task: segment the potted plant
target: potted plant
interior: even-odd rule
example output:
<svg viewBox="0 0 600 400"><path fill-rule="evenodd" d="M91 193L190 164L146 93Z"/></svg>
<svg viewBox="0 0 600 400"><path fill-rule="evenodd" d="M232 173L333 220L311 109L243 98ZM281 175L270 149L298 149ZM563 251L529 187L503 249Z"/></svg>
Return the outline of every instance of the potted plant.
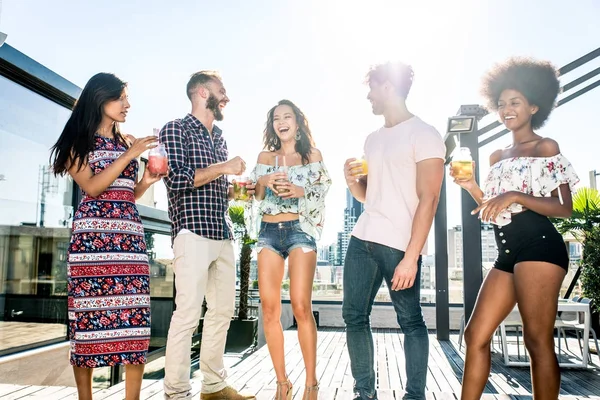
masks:
<svg viewBox="0 0 600 400"><path fill-rule="evenodd" d="M240 276L240 284L239 303L237 315L231 321L227 336L226 345L226 351L242 352L257 344L258 317L249 317L248 308L250 278L250 272L252 248L256 240L250 238L244 217L245 213L245 206L233 201L229 208L229 214L233 224L235 240L240 244L239 266ZM203 325L203 317L199 325L199 331L201 335Z"/></svg>
<svg viewBox="0 0 600 400"><path fill-rule="evenodd" d="M573 212L570 218L552 220L561 234L570 233L583 245L583 257L574 279L580 278L584 296L592 300L592 327L596 332L600 333L600 215L600 194L598 190L585 187L578 190L573 197Z"/></svg>
<svg viewBox="0 0 600 400"><path fill-rule="evenodd" d="M257 336L258 321L257 317L250 317L248 308L252 247L256 241L250 237L245 218L246 207L242 204L232 203L229 209L229 214L234 227L234 235L240 246L239 265L240 277L240 284L239 303L237 316L232 320L228 334L227 340L228 346L247 348L256 344Z"/></svg>

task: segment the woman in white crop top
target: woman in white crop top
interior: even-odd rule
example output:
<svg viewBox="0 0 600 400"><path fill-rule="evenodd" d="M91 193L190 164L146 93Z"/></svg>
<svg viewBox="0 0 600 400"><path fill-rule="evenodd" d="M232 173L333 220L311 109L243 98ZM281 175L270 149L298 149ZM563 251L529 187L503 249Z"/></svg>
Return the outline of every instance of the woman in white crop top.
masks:
<svg viewBox="0 0 600 400"><path fill-rule="evenodd" d="M269 111L264 134L264 146L266 150L260 153L252 178L256 185L255 199L257 200L258 216L261 220L257 243L259 288L263 314L264 332L277 379L276 400L291 399L292 386L286 375L283 333L280 321L281 311L281 286L284 273L284 260L288 259L291 305L298 327L298 334L306 371L306 384L302 400L316 400L318 395L318 385L316 373L316 350L317 332L312 310L312 289L316 266L316 243L323 229L325 200L331 181L319 150L315 148L308 122L300 109L292 101L282 100ZM275 162L280 156L285 156L287 173L281 172Z"/></svg>
<svg viewBox="0 0 600 400"><path fill-rule="evenodd" d="M533 394L535 399L558 399L560 387L560 370L554 350L554 327L560 288L569 264L567 249L561 236L547 217L569 217L572 212L572 190L578 179L570 163L561 153L557 142L534 133L545 123L553 108L559 91L559 83L556 70L550 63L528 59L513 58L494 67L484 78L482 92L488 102L488 108L497 111L500 119L512 133L513 145L496 151L490 157L490 171L481 189L473 178L467 181L454 181L472 195L478 205L473 214L479 213L480 220L493 223L499 253L493 269L487 275L482 286L472 315L465 329L466 355L461 400L480 399L490 372L490 341L497 328L517 304L523 321L525 345L530 353Z"/></svg>

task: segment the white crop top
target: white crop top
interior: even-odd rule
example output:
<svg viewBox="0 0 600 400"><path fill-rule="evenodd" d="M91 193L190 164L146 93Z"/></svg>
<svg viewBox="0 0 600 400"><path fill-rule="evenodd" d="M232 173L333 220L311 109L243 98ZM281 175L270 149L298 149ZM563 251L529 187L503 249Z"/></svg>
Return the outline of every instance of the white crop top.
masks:
<svg viewBox="0 0 600 400"><path fill-rule="evenodd" d="M511 191L517 191L537 197L547 197L562 184L568 184L571 191L579 181L578 177L569 161L561 154L549 157L515 157L501 160L492 165L484 184L484 200L488 200L503 193ZM499 214L495 224L500 226L504 226L511 222L511 214L523 211L522 205L513 203ZM559 199L562 205L563 200L559 190Z"/></svg>
<svg viewBox="0 0 600 400"><path fill-rule="evenodd" d="M317 240L321 237L325 216L325 198L331 185L331 179L323 161L319 161L301 165L289 166L288 175L289 181L293 184L304 188L305 195L301 198L283 199L273 193L270 189L266 188L265 198L259 202L255 200L247 203L246 208L246 223L251 237L257 236L263 214L274 215L281 213L297 213L302 230ZM255 184L261 176L275 172L275 166L261 164L257 164L249 177Z"/></svg>

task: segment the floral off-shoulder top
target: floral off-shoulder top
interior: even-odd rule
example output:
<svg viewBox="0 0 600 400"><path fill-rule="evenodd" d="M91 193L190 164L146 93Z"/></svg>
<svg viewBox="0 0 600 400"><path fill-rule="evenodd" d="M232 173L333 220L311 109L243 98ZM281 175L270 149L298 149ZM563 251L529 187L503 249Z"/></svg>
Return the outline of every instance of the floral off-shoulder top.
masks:
<svg viewBox="0 0 600 400"><path fill-rule="evenodd" d="M324 224L325 212L325 198L331 185L331 179L324 163L320 161L304 165L288 166L288 173L289 181L293 184L304 188L305 196L300 198L283 199L275 194L270 188L265 188L265 197L262 201L254 200L246 204L246 222L252 237L257 237L261 219L264 214L275 215L282 213L297 213L302 230L316 239L320 238ZM250 179L255 183L262 176L275 172L275 166L262 164L257 164L251 174Z"/></svg>
<svg viewBox="0 0 600 400"><path fill-rule="evenodd" d="M517 191L537 197L547 197L562 184L568 184L571 191L579 181L577 174L569 161L561 154L549 157L515 157L501 160L492 165L484 184L484 199L487 200L509 191ZM511 214L523 211L522 205L514 203L501 212L494 223L500 226L504 226L511 222ZM559 190L559 199L562 205L563 199Z"/></svg>

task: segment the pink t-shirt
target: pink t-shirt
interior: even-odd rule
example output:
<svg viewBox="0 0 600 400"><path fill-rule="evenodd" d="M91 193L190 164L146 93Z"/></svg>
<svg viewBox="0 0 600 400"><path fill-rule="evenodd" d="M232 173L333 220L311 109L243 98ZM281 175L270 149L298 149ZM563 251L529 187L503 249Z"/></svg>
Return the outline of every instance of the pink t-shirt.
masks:
<svg viewBox="0 0 600 400"><path fill-rule="evenodd" d="M433 127L415 116L391 128L383 127L370 134L365 141L364 152L368 165L368 175L365 207L351 235L363 240L377 243L405 252L410 241L413 219L419 202L416 189L417 162L433 158L445 159L446 148L440 133ZM426 244L421 253L426 253Z"/></svg>

